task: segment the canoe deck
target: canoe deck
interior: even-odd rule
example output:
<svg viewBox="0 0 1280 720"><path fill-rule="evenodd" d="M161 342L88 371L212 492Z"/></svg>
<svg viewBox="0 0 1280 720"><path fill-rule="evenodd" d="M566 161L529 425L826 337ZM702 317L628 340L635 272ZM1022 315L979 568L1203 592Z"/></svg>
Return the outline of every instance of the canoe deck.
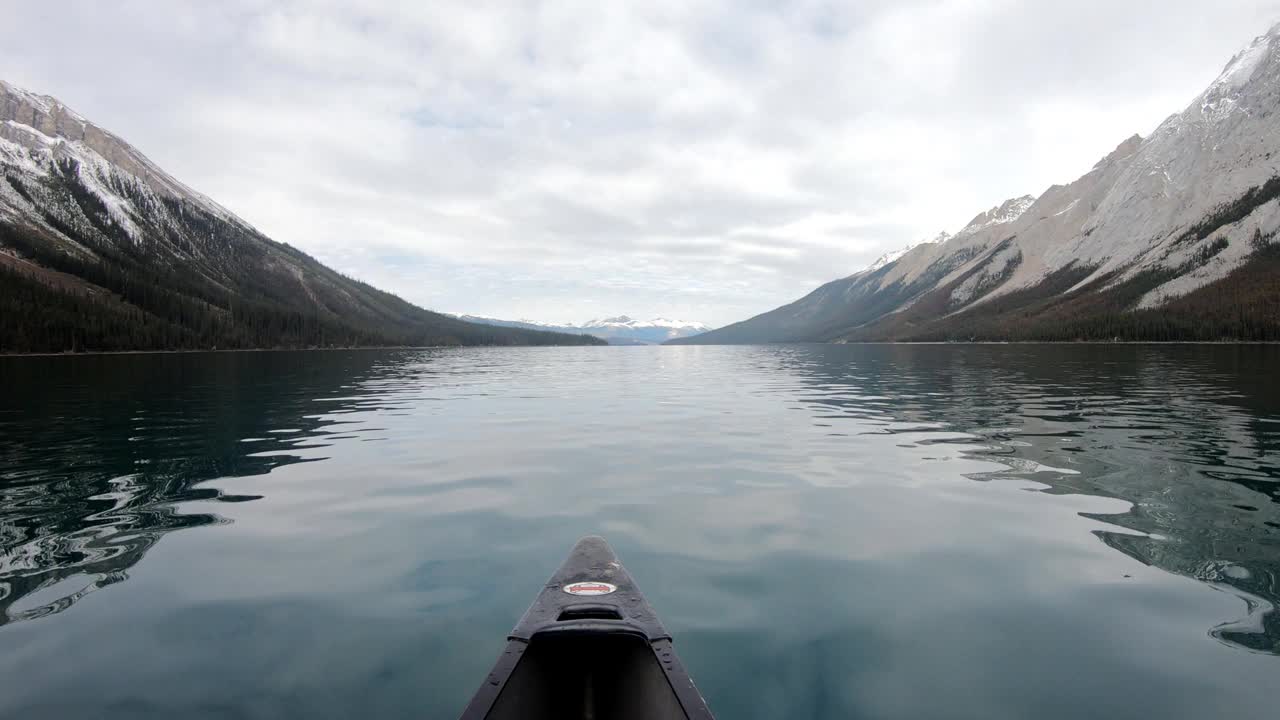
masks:
<svg viewBox="0 0 1280 720"><path fill-rule="evenodd" d="M552 576L508 638L507 647L462 715L461 720L713 720L711 713L676 655L669 635L607 542L599 536L580 539L561 568Z"/></svg>

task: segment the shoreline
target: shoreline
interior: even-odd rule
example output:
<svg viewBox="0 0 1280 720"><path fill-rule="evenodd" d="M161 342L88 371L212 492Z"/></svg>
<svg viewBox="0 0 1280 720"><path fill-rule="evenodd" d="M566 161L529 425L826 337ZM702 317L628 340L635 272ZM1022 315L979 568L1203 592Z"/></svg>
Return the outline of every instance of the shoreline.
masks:
<svg viewBox="0 0 1280 720"><path fill-rule="evenodd" d="M24 353L0 352L0 358L82 357L142 355L291 352L382 351L411 351L443 349L483 348L490 349L595 347L762 347L794 345L849 346L1068 346L1280 346L1280 341L1128 341L1082 340L1078 341L874 341L828 343L820 342L714 344L683 343L677 344L615 345L444 345L422 346L373 346L310 348L249 348L215 349L137 350L41 352Z"/></svg>
<svg viewBox="0 0 1280 720"><path fill-rule="evenodd" d="M1190 345L1280 345L1280 341L1242 341L1230 340L1208 341L1160 341L1138 340L1129 341L1101 340L1076 340L1072 341L905 341L899 342L877 341L822 343L815 344L848 345L1048 345L1059 346L1082 345L1153 345L1157 346Z"/></svg>
<svg viewBox="0 0 1280 720"><path fill-rule="evenodd" d="M1028 341L880 341L834 342L801 341L780 343L689 343L662 344L657 347L739 347L758 346L762 347L796 345L839 346L1011 346L1083 346L1088 345L1111 346L1127 345L1164 346L1205 345L1220 346L1280 346L1280 341L1148 341L1144 340L1124 341L1098 340L1063 341L1044 341L1030 340Z"/></svg>
<svg viewBox="0 0 1280 720"><path fill-rule="evenodd" d="M397 350L410 351L440 349L485 348L525 348L548 347L604 347L595 345L436 345L432 346L365 346L314 348L243 348L209 349L141 350L92 351L35 352L28 353L0 352L0 358L51 357L81 357L104 356L187 354L244 353L288 352L382 351Z"/></svg>

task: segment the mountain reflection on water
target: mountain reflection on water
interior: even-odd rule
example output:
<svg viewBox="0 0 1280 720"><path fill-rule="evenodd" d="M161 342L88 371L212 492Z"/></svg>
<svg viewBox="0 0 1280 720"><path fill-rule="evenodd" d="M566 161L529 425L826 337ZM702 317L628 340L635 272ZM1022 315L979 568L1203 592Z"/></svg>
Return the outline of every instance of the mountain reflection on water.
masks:
<svg viewBox="0 0 1280 720"><path fill-rule="evenodd" d="M1080 498L1111 499L1078 512L1092 528L1043 526L1010 573L1032 573L1037 566L1078 572L1077 536L1086 533L1138 562L1238 597L1240 610L1194 629L1235 649L1280 656L1280 389L1272 378L1280 348L1263 346L814 346L283 352L0 359L0 627L0 636L26 627L22 637L58 640L59 626L92 593L96 613L113 613L114 585L149 566L147 555L172 531L206 527L209 548L239 536L255 555L204 556L188 542L191 566L233 581L242 564L250 597L256 559L284 557L285 549L242 530L241 511L264 506L302 545L286 563L316 560L332 568L335 599L364 572L340 558L375 556L392 541L430 568L410 577L383 568L385 584L444 582L422 590L427 606L382 608L398 627L421 624L440 647L461 647L449 628L490 617L481 635L499 637L536 588L508 588L474 558L502 552L537 576L557 564L543 545L598 530L648 543L637 565L669 568L663 588L687 588L710 604L735 580L709 575L708 556L763 585L811 567L801 584L868 565L823 566L824 557L878 552L898 573L949 590L936 562L870 545L910 541L954 559L991 557L989 543L1017 537L1001 512L978 510L957 522L992 523L991 532L942 540L835 522L908 512L883 498L911 498L913 508L955 514L955 490L1011 482L1075 508ZM740 694L739 714L750 714L750 689L706 659L743 652L709 630L690 634L694 675L724 707ZM670 528L689 512L707 543L687 548ZM312 623L296 608L285 628L345 627L316 608ZM451 687L435 700L447 715L470 690ZM861 631L833 614L825 631L831 640ZM495 582L520 597L474 605ZM422 537L392 535L392 517L412 520ZM672 624L699 627L697 606L681 606ZM760 592L761 616L790 611ZM835 704L804 716L843 716L853 706ZM867 623L896 606L888 600L858 616ZM1031 596L998 598L1040 613ZM152 598L163 610L201 599ZM0 710L50 710L30 699ZM1001 640L1010 656L1028 649L1012 637ZM801 680L793 702L817 702ZM487 662L481 657L454 664L469 672ZM749 605L755 595L744 589L734 600ZM439 662L405 670L433 674ZM775 548L775 560L748 560ZM440 627L428 622L441 602Z"/></svg>
<svg viewBox="0 0 1280 720"><path fill-rule="evenodd" d="M1077 493L1121 499L1133 504L1127 513L1089 516L1134 532L1096 532L1103 543L1146 564L1234 591L1246 603L1250 616L1212 628L1214 637L1253 650L1280 655L1280 410L1280 385L1272 380L1280 349L1273 346L1085 346L1073 347L1038 346L974 347L968 352L921 352L929 346L884 346L854 366L833 365L807 347L786 351L782 365L813 390L798 397L825 419L848 416L887 419L895 424L885 432L915 431L898 423L929 425L932 430L962 432L965 437L919 441L923 444L984 443L985 447L967 452L1006 466L1008 470L968 475L977 480L1023 475L1045 484L1044 493Z"/></svg>
<svg viewBox="0 0 1280 720"><path fill-rule="evenodd" d="M224 522L216 513L179 511L178 504L193 501L246 502L261 496L228 494L202 483L219 478L264 475L285 464L323 461L322 457L304 458L292 451L328 446L327 438L342 437L342 413L395 407L390 403L321 398L383 378L398 366L370 353L332 354L320 363L299 362L293 353L218 353L205 355L94 356L79 358L0 358L4 394L0 401L0 600L0 624L58 613L96 589L127 579L129 570L168 532ZM29 598L52 595L33 604Z"/></svg>

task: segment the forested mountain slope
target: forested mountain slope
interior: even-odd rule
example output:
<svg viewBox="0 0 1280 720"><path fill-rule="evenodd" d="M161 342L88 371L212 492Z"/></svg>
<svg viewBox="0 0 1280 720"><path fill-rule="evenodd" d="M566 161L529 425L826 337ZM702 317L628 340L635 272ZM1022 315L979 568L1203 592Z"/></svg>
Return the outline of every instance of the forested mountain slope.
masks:
<svg viewBox="0 0 1280 720"><path fill-rule="evenodd" d="M591 337L478 325L422 309L378 289L335 272L299 250L271 240L222 207L168 175L131 146L54 100L0 82L0 352L286 347L559 344L595 344Z"/></svg>

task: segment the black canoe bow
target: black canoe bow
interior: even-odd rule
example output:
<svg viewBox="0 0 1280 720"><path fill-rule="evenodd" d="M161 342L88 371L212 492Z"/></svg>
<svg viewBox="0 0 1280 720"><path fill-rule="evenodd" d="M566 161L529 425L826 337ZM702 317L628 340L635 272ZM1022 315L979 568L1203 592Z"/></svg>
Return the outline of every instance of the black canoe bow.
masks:
<svg viewBox="0 0 1280 720"><path fill-rule="evenodd" d="M463 720L715 720L673 649L672 639L606 541L598 536L581 538L559 570L552 577L508 637L507 647L459 719Z"/></svg>

